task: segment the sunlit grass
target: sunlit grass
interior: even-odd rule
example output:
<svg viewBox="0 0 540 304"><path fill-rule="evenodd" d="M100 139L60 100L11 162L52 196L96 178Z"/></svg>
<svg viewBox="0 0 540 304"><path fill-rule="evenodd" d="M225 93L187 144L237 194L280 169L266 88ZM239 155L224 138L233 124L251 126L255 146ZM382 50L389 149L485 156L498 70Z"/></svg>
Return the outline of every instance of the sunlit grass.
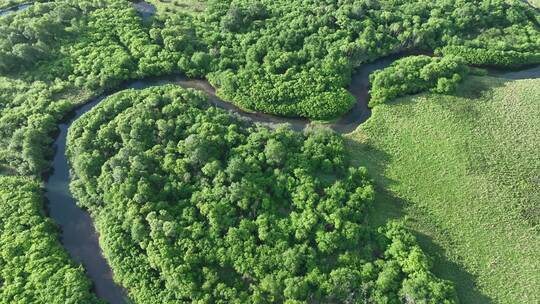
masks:
<svg viewBox="0 0 540 304"><path fill-rule="evenodd" d="M508 82L490 77L471 77L461 86L459 96L422 95L401 99L389 105L385 105L375 108L372 118L349 137L352 158L368 166L379 187L389 189L378 197L377 221L381 223L390 218L408 216L410 225L418 234L424 248L435 257L436 274L456 282L458 293L463 303L480 303L492 301L499 303L538 303L540 299L540 237L539 233L540 201L540 79Z"/></svg>
<svg viewBox="0 0 540 304"><path fill-rule="evenodd" d="M148 0L147 2L151 3L156 6L159 14L164 14L181 12L191 14L196 14L202 12L206 7L206 0Z"/></svg>

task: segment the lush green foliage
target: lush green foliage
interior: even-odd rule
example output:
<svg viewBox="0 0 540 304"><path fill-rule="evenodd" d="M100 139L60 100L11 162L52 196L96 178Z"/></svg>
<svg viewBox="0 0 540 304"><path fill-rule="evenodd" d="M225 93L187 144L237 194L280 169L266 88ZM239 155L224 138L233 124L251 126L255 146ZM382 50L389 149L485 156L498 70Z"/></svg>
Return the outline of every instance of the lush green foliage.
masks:
<svg viewBox="0 0 540 304"><path fill-rule="evenodd" d="M192 76L209 78L218 89L218 94L243 108L289 116L301 116L320 119L332 118L344 113L353 105L354 99L346 90L353 68L361 64L392 53L410 50L432 50L451 45L442 52L460 55L473 64L513 65L537 62L540 43L537 12L520 1L465 1L452 4L441 1L386 1L380 2L328 1L323 5L318 1L211 1L203 14L165 14L154 19L150 27L145 27L140 17L127 1L119 0L101 2L69 0L35 5L27 10L0 19L0 32L5 35L0 44L0 69L6 73L23 72L38 65L29 78L52 81L59 77L80 88L100 89L114 87L126 79L179 72ZM459 51L464 47L472 52Z"/></svg>
<svg viewBox="0 0 540 304"><path fill-rule="evenodd" d="M540 51L532 52L504 51L493 49L486 49L474 48L463 46L447 46L442 49L441 53L445 55L453 55L463 57L468 64L503 67L516 67L536 64L540 63Z"/></svg>
<svg viewBox="0 0 540 304"><path fill-rule="evenodd" d="M109 260L123 282L140 302L183 300L186 292L191 299L260 299L271 302L306 298L306 294L326 302L349 296L390 302L406 299L439 303L451 297L452 288L430 275L425 257L402 227L390 226L380 232L366 228L365 219L370 202L370 186L362 169L349 169L339 137L319 131L299 135L283 128L275 132L248 126L224 113L206 107L202 96L170 89L147 92L141 106L131 104L142 98L132 92L114 98L121 103L79 122L80 139L72 137L74 166L79 178L73 185L82 203L93 210ZM69 0L43 3L0 19L0 166L20 175L37 175L48 168L52 138L61 120L76 106L130 79L180 72L191 77L205 77L218 87L218 94L244 108L283 115L328 118L345 113L355 101L345 89L354 67L388 54L408 50L450 50L475 49L462 55L469 64L515 65L536 61L539 46L538 13L517 0L427 1L361 1L337 0L323 1L209 1L207 12L196 14L165 14L145 23L126 0ZM25 278L42 282L42 263L25 272ZM99 131L97 142L92 142L81 126ZM272 255L290 257L290 270ZM8 181L0 185L2 194L14 192ZM13 177L13 181L21 189L29 180ZM321 206L313 220L309 203ZM77 274L75 286L87 286L86 280ZM43 285L30 285L35 295ZM56 260L69 265L66 254ZM236 254L241 255L247 263L239 264ZM229 238L222 237L224 231L232 230ZM222 251L209 252L208 244ZM298 260L312 264L293 264ZM31 292L18 289L26 296Z"/></svg>
<svg viewBox="0 0 540 304"><path fill-rule="evenodd" d="M466 59L467 63L477 65L484 65L502 67L517 67L540 63L540 37L539 33L540 15L537 11L536 15L531 11L526 13L513 10L506 13L506 19L511 22L510 26L503 28L496 27L487 29L481 33L475 38L470 40L457 43L453 43L438 50L441 53L445 55L457 55ZM497 16L501 12L493 12ZM528 22L523 22L523 20L531 20Z"/></svg>
<svg viewBox="0 0 540 304"><path fill-rule="evenodd" d="M75 19L81 18L82 12L75 6L62 1L54 4L35 4L23 11L0 18L0 32L2 36L0 43L0 71L2 74L19 72L33 66L40 60L49 59L56 53L53 51L59 47L59 42L68 35L68 28Z"/></svg>
<svg viewBox="0 0 540 304"><path fill-rule="evenodd" d="M68 34L80 21L76 22L74 18L82 18L81 11L85 12L90 2L80 1L78 6L63 2L59 4L37 4L28 9L0 19L1 38L0 43L0 71L11 76L0 77L0 165L11 168L21 174L38 174L48 168L47 158L51 156L52 137L60 120L73 108L74 104L85 98L87 94L78 95L71 83L58 77L71 73L66 59L58 59L61 39L75 38ZM41 63L42 59L49 59L53 64ZM34 68L31 73L24 71Z"/></svg>
<svg viewBox="0 0 540 304"><path fill-rule="evenodd" d="M428 90L442 94L452 93L468 71L465 61L460 57L451 56L447 56L440 58L421 55L408 57L395 61L390 67L377 71L370 75L370 81L372 86L370 91L371 97L370 102L370 106L385 103L399 96L417 93Z"/></svg>
<svg viewBox="0 0 540 304"><path fill-rule="evenodd" d="M111 88L128 79L165 72L170 74L173 70L167 63L165 51L151 41L148 33L142 27L140 18L127 2L119 1L102 2L84 1L63 1L56 3L37 4L25 10L0 19L0 70L5 76L0 77L0 164L22 174L39 174L48 168L48 159L52 153L50 145L58 124L74 107L106 89ZM158 61L154 56L163 56Z"/></svg>
<svg viewBox="0 0 540 304"><path fill-rule="evenodd" d="M198 45L193 23L189 17L171 17L150 29L144 27L141 18L128 1L117 0L104 2L85 0L81 1L69 0L34 5L23 11L0 18L0 71L4 76L0 78L0 131L2 135L0 142L0 165L9 167L22 174L37 174L47 169L47 158L51 156L50 144L57 125L73 107L108 89L114 88L126 80L148 76L174 73L180 71L189 76L205 76L208 55L199 51L205 47Z"/></svg>
<svg viewBox="0 0 540 304"><path fill-rule="evenodd" d="M367 166L377 188L388 189L390 194L376 196L373 215L383 219L408 216L412 226L418 233L422 248L435 257L434 271L438 276L454 281L461 303L538 303L540 299L536 286L540 286L540 193L538 153L540 149L540 79L512 81L485 77L470 76L460 87L459 97L433 94L422 94L375 107L371 118L349 137L354 140L350 154L357 162Z"/></svg>
<svg viewBox="0 0 540 304"><path fill-rule="evenodd" d="M52 142L51 134L56 130L58 122L72 107L72 103L66 99L53 100L53 96L65 89L65 83L49 84L42 82L27 83L23 81L0 77L0 134L0 164L13 169L22 174L37 174L48 168L48 163L46 159L52 155L52 150L50 146Z"/></svg>
<svg viewBox="0 0 540 304"><path fill-rule="evenodd" d="M464 45L507 52L514 51L520 56L539 53L540 45L540 35L537 12L521 1L493 1L489 0L461 1L354 1L350 0L316 1L264 0L260 1L242 0L216 0L209 3L208 9L197 25L197 31L206 45L213 60L208 78L218 89L218 95L233 102L243 108L282 115L326 119L340 115L348 111L354 101L345 89L349 82L352 69L361 64L392 53L414 50L433 50L448 45Z"/></svg>
<svg viewBox="0 0 540 304"><path fill-rule="evenodd" d="M415 239L399 225L392 224L377 232L366 225L366 216L371 208L374 192L364 168L349 167L341 137L327 129L313 129L301 134L282 126L274 131L261 126L251 126L224 111L208 106L202 93L173 86L162 86L139 91L129 90L113 95L75 122L68 136L68 153L75 172L72 189L81 204L89 209L95 218L105 254L121 283L128 288L135 301L141 303L159 303L185 301L212 303L252 303L364 302L397 303L402 298L429 303L453 303L453 287L430 274L428 260L417 245Z"/></svg>
<svg viewBox="0 0 540 304"><path fill-rule="evenodd" d="M59 304L100 303L91 292L91 282L85 277L84 270L79 266L75 266L61 246L57 236L57 229L51 221L44 216L40 187L37 181L28 178L0 176L0 300L1 304L52 303Z"/></svg>

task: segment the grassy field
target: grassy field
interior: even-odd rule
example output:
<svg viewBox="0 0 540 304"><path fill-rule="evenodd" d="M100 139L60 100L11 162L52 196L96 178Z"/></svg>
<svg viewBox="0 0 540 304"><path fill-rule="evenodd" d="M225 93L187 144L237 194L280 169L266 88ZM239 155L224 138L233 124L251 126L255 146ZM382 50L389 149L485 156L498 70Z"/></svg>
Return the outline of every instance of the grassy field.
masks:
<svg viewBox="0 0 540 304"><path fill-rule="evenodd" d="M152 3L157 9L159 14L168 14L173 13L182 12L190 14L194 14L202 12L206 8L206 4L207 0L147 0L147 2Z"/></svg>
<svg viewBox="0 0 540 304"><path fill-rule="evenodd" d="M378 197L377 223L381 223L391 218L406 216L411 227L416 231L423 246L435 259L435 270L437 274L456 283L462 303L540 303L540 93L540 79L534 80L506 81L488 77L469 77L460 88L459 96L421 95L401 99L391 104L376 108L371 119L348 137L351 153L355 160L368 166L380 190L388 189Z"/></svg>

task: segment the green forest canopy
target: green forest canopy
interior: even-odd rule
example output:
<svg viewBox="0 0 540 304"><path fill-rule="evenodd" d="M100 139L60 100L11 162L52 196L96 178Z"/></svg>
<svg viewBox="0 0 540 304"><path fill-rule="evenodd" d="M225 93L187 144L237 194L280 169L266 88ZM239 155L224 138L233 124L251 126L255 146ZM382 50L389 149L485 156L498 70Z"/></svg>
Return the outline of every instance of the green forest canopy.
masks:
<svg viewBox="0 0 540 304"><path fill-rule="evenodd" d="M341 136L323 127L298 133L284 126L272 131L262 126L251 126L225 111L209 106L201 93L170 85L137 91L129 90L113 95L76 121L70 130L68 138L68 154L75 173L71 188L78 201L93 213L105 255L120 281L137 303L162 303L182 301L212 303L265 303L362 302L397 303L403 298L428 303L453 303L455 295L450 284L434 277L429 270L429 262L411 234L395 222L378 231L368 226L367 217L375 194L365 168L350 167Z"/></svg>
<svg viewBox="0 0 540 304"><path fill-rule="evenodd" d="M539 13L521 1L483 0L449 2L444 1L324 1L231 1L217 0L208 2L206 11L198 14L165 14L145 23L129 2L121 0L98 1L82 0L67 0L36 4L25 10L0 18L0 70L1 102L0 115L0 164L12 168L22 174L35 174L48 169L46 158L51 156L49 145L57 124L75 105L131 79L182 72L191 77L206 77L216 86L218 95L245 109L290 116L302 116L316 119L336 117L348 111L355 101L351 94L346 90L353 68L386 55L409 50L420 50L461 55L470 64L483 64L499 66L516 66L537 62L540 48Z"/></svg>
<svg viewBox="0 0 540 304"><path fill-rule="evenodd" d="M51 220L45 217L42 205L42 193L38 181L29 178L0 176L0 300L1 304L47 303L80 304L101 303L91 291L91 283L85 275L83 267L74 265L58 240L58 230Z"/></svg>
<svg viewBox="0 0 540 304"><path fill-rule="evenodd" d="M276 1L218 0L210 1L205 12L193 15L169 14L158 16L145 25L129 3L121 0L94 2L66 0L37 6L2 19L0 30L10 36L0 46L0 70L12 73L47 59L57 58L53 68L48 63L47 78L68 79L77 85L94 89L113 86L124 79L176 72L207 78L218 88L218 95L246 109L288 116L300 116L316 119L334 118L348 111L355 100L346 89L353 69L362 64L393 53L408 51L422 51L464 56L468 63L502 66L518 66L540 62L539 12L519 0L503 1L476 0L472 1L345 1ZM15 58L24 64L13 65ZM26 22L30 16L35 22Z"/></svg>
<svg viewBox="0 0 540 304"><path fill-rule="evenodd" d="M120 0L98 1L82 0L65 0L48 3L36 4L25 10L0 18L0 166L15 174L37 177L48 169L52 154L51 143L58 125L76 106L128 80L175 73L208 78L218 89L218 95L246 109L288 116L302 116L316 119L336 117L346 112L355 101L346 90L353 69L364 63L392 53L410 50L436 51L443 55L458 55L469 64L478 64L513 67L538 62L539 38L539 13L520 1L411 1L309 1L209 1L206 12L189 15L169 14L144 22L128 1ZM373 276L383 273L391 277L389 286L363 278L368 297L396 297L408 295L418 298L434 295L434 299L451 298L452 291L447 284L433 278L413 238L401 228L391 227L384 232L370 231L369 235L385 240L381 243L370 238L382 250L401 239L406 252L419 252L421 266L413 267L420 275L412 276L392 253L381 253L393 266L378 265L366 258L362 263L374 264ZM169 290L156 294L156 281L132 282L138 278L123 276L124 285L150 284L148 291L134 290L142 297L170 297ZM116 219L97 216L102 230L121 227L113 233L126 233ZM98 163L81 163L78 172L101 171ZM17 185L35 187L33 179L15 178ZM7 260L14 268L23 267L23 259ZM314 135L304 134L296 140L307 142ZM0 191L10 193L9 183L2 183ZM266 132L242 128L241 134ZM283 286L278 286L276 295L286 296ZM77 277L76 281L86 288L85 278ZM64 267L72 267L68 259L62 259ZM89 295L81 291L79 302ZM100 144L114 147L114 141ZM122 264L116 261L116 269L122 269ZM42 215L38 222L48 222ZM92 185L92 181L85 181L86 186ZM340 295L319 294L323 297ZM136 256L144 261L147 256Z"/></svg>
<svg viewBox="0 0 540 304"><path fill-rule="evenodd" d="M369 103L370 107L387 102L397 97L421 92L429 90L442 94L448 94L454 92L458 84L469 71L462 57L451 56L439 57L432 57L422 55L407 57L397 60L388 67L384 69L376 71L370 75L370 82L371 86L370 93L371 97Z"/></svg>

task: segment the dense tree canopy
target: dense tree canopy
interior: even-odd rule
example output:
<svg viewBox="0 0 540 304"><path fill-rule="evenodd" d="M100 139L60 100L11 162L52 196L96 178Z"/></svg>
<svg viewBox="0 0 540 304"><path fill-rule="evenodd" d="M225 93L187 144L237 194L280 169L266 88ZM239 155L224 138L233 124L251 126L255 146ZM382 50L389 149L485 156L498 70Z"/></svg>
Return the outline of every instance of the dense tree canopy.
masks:
<svg viewBox="0 0 540 304"><path fill-rule="evenodd" d="M0 176L0 303L5 304L47 303L62 304L101 303L91 292L91 283L85 276L83 269L72 262L58 240L57 229L50 219L46 218L43 213L41 191L38 181L20 177L12 177Z"/></svg>
<svg viewBox="0 0 540 304"><path fill-rule="evenodd" d="M33 66L41 60L50 59L57 54L56 50L59 48L61 39L66 38L73 23L82 16L82 11L78 10L78 6L62 1L54 4L42 4L38 3L23 11L0 18L0 34L3 39L0 39L0 72L4 73L14 73L23 71Z"/></svg>
<svg viewBox="0 0 540 304"><path fill-rule="evenodd" d="M448 56L440 58L421 55L408 57L395 61L390 67L377 71L370 75L370 80L372 87L370 91L371 96L370 105L371 106L389 101L399 96L421 92L429 89L434 92L443 94L452 93L456 88L457 84L461 81L468 71L468 69L462 57Z"/></svg>
<svg viewBox="0 0 540 304"><path fill-rule="evenodd" d="M540 52L521 52L512 50L508 51L503 51L495 49L487 49L475 48L464 46L446 46L441 50L441 54L458 56L464 58L467 63L477 65L501 67L510 67L512 68L540 63Z"/></svg>
<svg viewBox="0 0 540 304"><path fill-rule="evenodd" d="M58 122L72 107L72 103L66 99L53 100L53 96L65 89L65 83L48 84L38 81L30 83L18 80L0 77L0 165L11 168L21 174L38 174L49 167L47 159L52 156L52 150L50 146L53 141L51 137L57 127Z"/></svg>
<svg viewBox="0 0 540 304"><path fill-rule="evenodd" d="M226 113L207 106L203 95L171 87L119 94L81 120L71 132L70 154L77 177L72 186L82 205L93 211L107 256L117 275L139 303L196 300L203 302L342 302L351 301L452 303L453 289L430 273L426 257L403 227L393 223L379 231L368 228L366 217L374 192L364 169L349 167L340 136L317 129L299 135L284 127L274 131L250 125ZM124 0L66 0L34 4L26 10L0 17L0 166L15 174L36 177L48 169L54 135L60 122L77 106L132 79L177 73L209 79L220 96L247 110L328 120L349 111L355 100L346 88L356 67L386 55L410 50L433 51L445 57L434 59L421 56L405 59L373 77L373 93L380 103L400 95L426 90L448 93L465 73L464 63L475 65L516 66L540 62L539 14L520 0L426 1L414 0L291 0L211 0L200 14L169 14L144 21L129 2ZM0 232L2 239L0 290L7 302L43 302L52 303L94 301L85 278L60 249L50 222L41 214L37 182L32 178L1 178ZM31 227L10 217L16 211L35 225ZM35 255L23 256L20 248L30 251L45 248ZM14 231L29 238L15 238ZM0 0L0 7L11 5Z"/></svg>
<svg viewBox="0 0 540 304"><path fill-rule="evenodd" d="M393 0L372 1L334 0L330 1L250 0L217 0L209 2L209 8L196 25L213 60L208 78L218 89L218 95L244 108L287 116L301 116L318 119L336 117L348 111L355 101L345 89L350 81L351 71L359 65L393 53L408 51L432 51L448 45L444 53L462 55L458 50L462 46L473 49L479 55L465 56L468 63L507 66L540 63L540 41L539 14L522 1L484 0L462 1ZM500 54L512 59L500 59Z"/></svg>
<svg viewBox="0 0 540 304"><path fill-rule="evenodd" d="M436 51L446 55L458 55L465 58L467 63L500 66L517 66L540 62L539 13L520 0L502 1L475 0L450 3L443 1L354 1L350 0L316 1L276 1L216 0L208 2L206 11L195 16L180 13L157 16L149 23L145 23L130 4L125 0L99 1L66 1L37 4L26 10L0 19L0 71L9 74L26 71L37 64L32 73L23 73L35 80L64 80L77 87L95 90L114 87L127 79L180 72L192 77L207 77L218 89L218 95L246 109L289 116L301 116L316 119L332 118L347 112L354 103L354 98L346 89L354 68L362 64L390 54L413 50Z"/></svg>
<svg viewBox="0 0 540 304"><path fill-rule="evenodd" d="M379 231L372 230L366 221L375 193L365 169L349 166L341 137L324 128L295 132L286 127L271 130L263 126L252 126L228 113L209 106L201 93L170 85L137 91L129 90L113 95L75 122L68 136L68 154L75 172L72 189L82 206L89 208L95 218L105 254L119 279L137 303L161 303L182 301L208 303L264 303L363 302L398 303L402 298L429 303L453 303L453 290L449 284L436 278L430 273L427 259L412 236L399 225L393 224Z"/></svg>

